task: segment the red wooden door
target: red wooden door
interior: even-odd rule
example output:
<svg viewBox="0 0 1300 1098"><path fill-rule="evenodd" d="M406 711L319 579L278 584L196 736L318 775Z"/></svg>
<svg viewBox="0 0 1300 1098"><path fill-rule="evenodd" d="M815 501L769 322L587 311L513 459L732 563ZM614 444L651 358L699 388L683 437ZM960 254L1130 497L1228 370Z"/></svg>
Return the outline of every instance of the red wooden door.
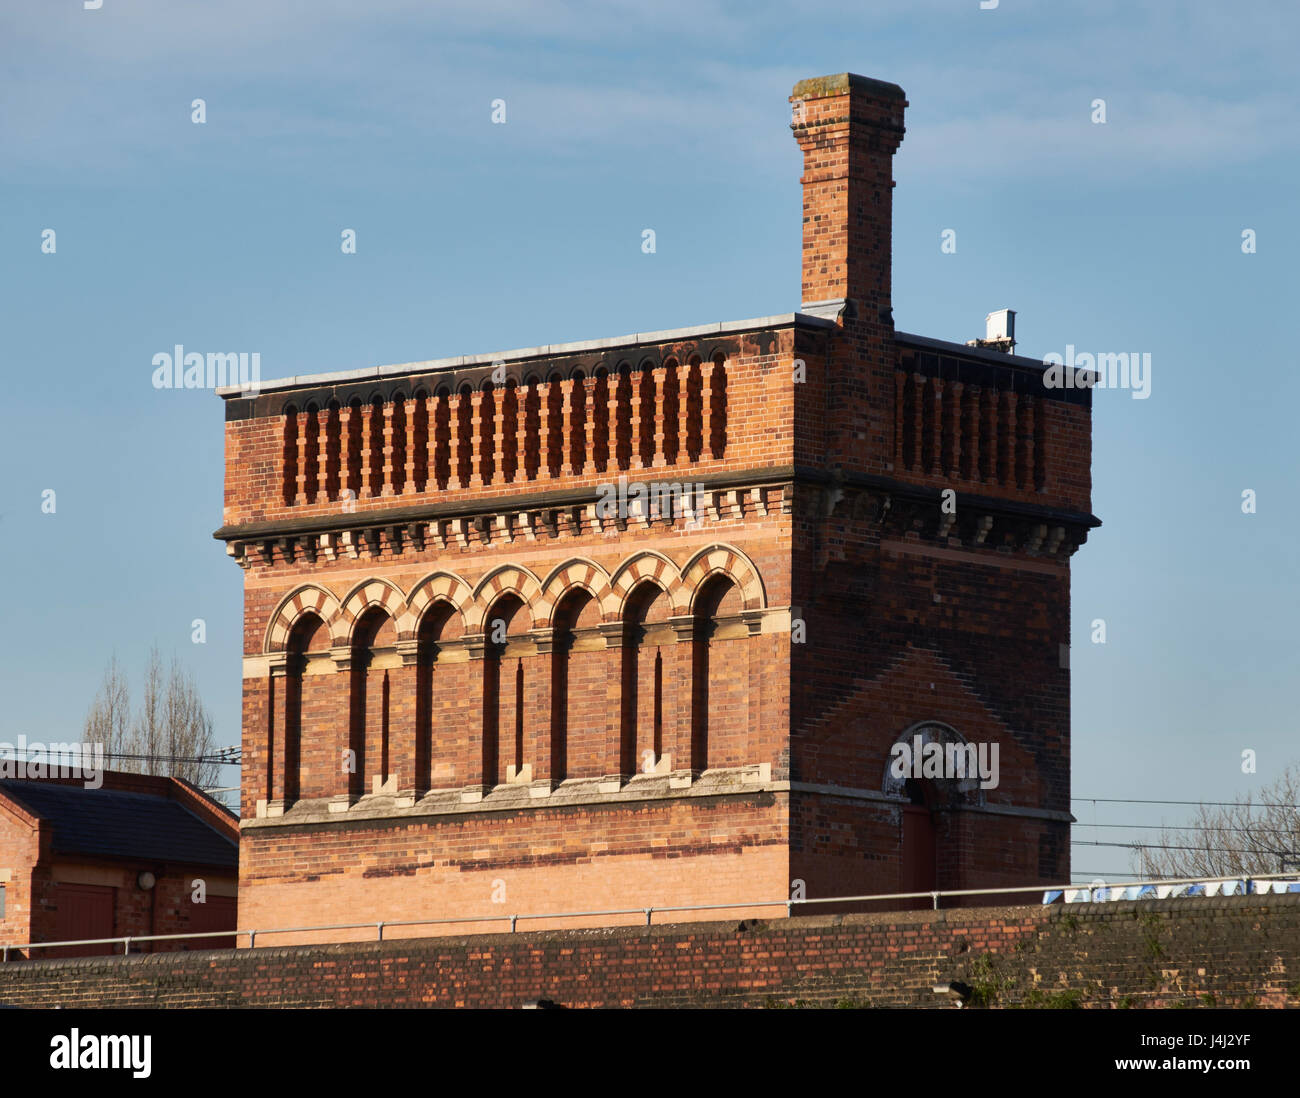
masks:
<svg viewBox="0 0 1300 1098"><path fill-rule="evenodd" d="M932 816L928 808L923 805L908 805L903 808L901 892L929 891L937 888L936 835ZM931 906L931 900L918 900L908 903L908 907L922 908Z"/></svg>
<svg viewBox="0 0 1300 1098"><path fill-rule="evenodd" d="M115 888L106 886L60 883L55 888L56 917L53 940L78 940L110 937L114 935ZM121 951L110 944L95 946L80 946L46 950L32 951L35 957L63 957L105 955Z"/></svg>
<svg viewBox="0 0 1300 1098"><path fill-rule="evenodd" d="M209 895L205 903L192 905L189 932L212 931L233 931L237 926L236 898ZM233 935L199 939L185 939L181 945L186 949L222 949L235 948L236 942Z"/></svg>

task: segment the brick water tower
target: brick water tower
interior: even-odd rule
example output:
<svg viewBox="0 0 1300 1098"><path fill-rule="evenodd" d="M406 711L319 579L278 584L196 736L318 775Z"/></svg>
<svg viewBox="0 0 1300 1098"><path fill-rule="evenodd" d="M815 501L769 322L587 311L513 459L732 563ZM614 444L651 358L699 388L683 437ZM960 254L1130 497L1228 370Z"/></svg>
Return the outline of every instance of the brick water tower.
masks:
<svg viewBox="0 0 1300 1098"><path fill-rule="evenodd" d="M227 388L224 543L245 574L240 927L483 916L428 932L506 929L503 914L778 900L801 879L809 896L1023 884L1062 880L1069 871L1069 559L1098 521L1090 512L1091 390L1044 386L1044 364L1000 350L896 332L890 299L892 160L903 138L904 93L895 85L844 73L798 83L792 95L794 133L804 158L801 308L779 316L272 381L255 395ZM996 758L996 781L922 767L921 758Z"/></svg>

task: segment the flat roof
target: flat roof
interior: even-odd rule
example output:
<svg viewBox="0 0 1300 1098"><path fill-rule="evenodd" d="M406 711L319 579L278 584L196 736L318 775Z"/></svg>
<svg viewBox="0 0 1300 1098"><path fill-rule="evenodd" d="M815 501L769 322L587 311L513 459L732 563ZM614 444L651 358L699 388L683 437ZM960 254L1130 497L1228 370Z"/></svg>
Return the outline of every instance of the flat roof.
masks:
<svg viewBox="0 0 1300 1098"><path fill-rule="evenodd" d="M620 348L628 348L730 333L796 326L825 329L837 327L834 320L805 313L796 312L749 319L714 323L590 340L544 345L508 350L305 375L261 381L256 392L262 393L387 377L460 369ZM1024 356L897 331L894 338L898 343L1003 365L1044 368L1042 361ZM240 386L222 386L215 391L221 398L246 397L251 393Z"/></svg>
<svg viewBox="0 0 1300 1098"><path fill-rule="evenodd" d="M302 375L264 381L258 385L258 393L400 375L491 365L498 363L652 344L746 331L798 326L814 328L832 328L837 326L833 320L802 313L789 313L765 317L632 334L624 336L530 347L511 350L364 368L356 370ZM250 396L249 391L239 386L226 386L215 389L222 398Z"/></svg>
<svg viewBox="0 0 1300 1098"><path fill-rule="evenodd" d="M1001 365L1011 365L1036 368L1043 371L1047 366L1044 361L1025 356L1008 353L985 347L980 347L895 331L895 341L910 347L930 349L941 353L966 357Z"/></svg>

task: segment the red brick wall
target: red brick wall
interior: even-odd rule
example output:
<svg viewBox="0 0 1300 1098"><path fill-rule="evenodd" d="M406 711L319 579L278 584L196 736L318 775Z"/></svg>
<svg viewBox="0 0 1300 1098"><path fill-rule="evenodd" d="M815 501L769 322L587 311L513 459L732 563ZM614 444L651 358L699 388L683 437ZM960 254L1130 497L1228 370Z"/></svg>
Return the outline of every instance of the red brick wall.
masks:
<svg viewBox="0 0 1300 1098"><path fill-rule="evenodd" d="M24 811L15 809L5 800L0 797L0 883L5 887L5 916L0 922L0 944L13 944L29 940L33 914L33 874L40 857L40 835L38 822Z"/></svg>
<svg viewBox="0 0 1300 1098"><path fill-rule="evenodd" d="M229 921L211 920L195 899L195 880L204 881L204 903L227 904L236 894L236 876L201 868L187 869L146 864L129 865L70 858L56 858L34 867L29 904L30 922L25 928L5 920L5 944L64 940L67 936L59 931L60 886L68 884L112 889L113 907L112 927L105 930L104 937L180 934L210 930L218 926L234 930L236 918L231 911ZM141 943L136 947L144 952L195 948L197 944L175 943ZM155 873L155 886L149 890L141 889L136 881L140 872L147 869ZM34 951L33 956L39 956L45 951Z"/></svg>
<svg viewBox="0 0 1300 1098"><path fill-rule="evenodd" d="M1061 665L1061 647L1069 641L1069 563L953 544L937 547L912 533L886 538L881 521L846 519L837 525L840 560L828 560L824 570L796 574L796 599L807 627L807 644L792 646L792 777L799 781L882 792L891 760L890 749L916 722L937 721L956 729L969 743L998 745L999 786L983 792L986 803L1058 814L1055 821L969 815L967 828L987 828L982 838L957 854L954 835L941 837L940 887L1011 885L1065 879L1069 868L1069 670ZM846 805L810 809L803 827L792 826L794 875L830 885L831 872L808 869L798 851L802 842L810 855L824 847L826 829L839 820L836 843L872 853L866 862L849 858L844 865L854 880L873 892L898 888L897 807L887 827L864 829L851 840L844 836ZM819 524L798 525L809 557L827 531ZM997 845L997 860L981 857L979 849ZM880 813L863 807L868 819Z"/></svg>
<svg viewBox="0 0 1300 1098"><path fill-rule="evenodd" d="M0 966L0 1000L25 1007L518 1007L544 999L562 1007L850 1006L950 1008L950 1001L933 993L936 984L961 983L992 1007L1078 1005L1086 1008L1231 1006L1296 1007L1300 962L1300 897L1287 895L863 915L544 932L277 948L266 943L252 950Z"/></svg>
<svg viewBox="0 0 1300 1098"><path fill-rule="evenodd" d="M537 420L512 437L505 432L506 415L484 416L482 386L493 387L491 364L459 371L422 372L414 365L409 375L320 386L302 393L272 393L227 402L225 524L233 525L337 515L349 480L341 479L328 496L285 500L286 479L306 485L300 458L286 459L286 437L304 440L295 452L310 461L304 406L383 399L386 417L394 407L412 406L402 429L374 438L375 458L364 448L358 458L326 434L326 465L339 460L368 474L374 459L384 477L363 478L350 505L357 516L401 506L443 502L450 490L465 504L525 489L593 487L625 473L654 468L656 480L671 481L789 462L793 453L792 332L789 328L690 341L647 345L619 351L511 363L501 392L513 394L537 378ZM449 461L452 441L445 430L425 439L425 462L434 472L422 485L391 469L394 436L414 457L414 406L422 404L437 417L440 389L469 387L474 392L449 399L469 417L457 420L461 462ZM599 370L628 371L627 386L614 385L598 416L574 419L575 397L593 413L609 386L593 376ZM682 376L693 379L699 395L685 403L668 399ZM514 465L505 460L508 441L515 443ZM312 435L318 467L321 434ZM445 463L449 478L435 472Z"/></svg>
<svg viewBox="0 0 1300 1098"><path fill-rule="evenodd" d="M784 797L758 793L690 799L676 797L597 806L528 806L512 811L298 826L256 826L245 828L241 853L240 920L243 930L304 925L484 916L483 930L500 930L502 915L728 902L779 900L787 895L789 875ZM466 929L444 924L410 932L444 935ZM346 931L286 939L333 941L349 937ZM545 921L542 925L591 925L595 919ZM598 922L639 921L639 915Z"/></svg>

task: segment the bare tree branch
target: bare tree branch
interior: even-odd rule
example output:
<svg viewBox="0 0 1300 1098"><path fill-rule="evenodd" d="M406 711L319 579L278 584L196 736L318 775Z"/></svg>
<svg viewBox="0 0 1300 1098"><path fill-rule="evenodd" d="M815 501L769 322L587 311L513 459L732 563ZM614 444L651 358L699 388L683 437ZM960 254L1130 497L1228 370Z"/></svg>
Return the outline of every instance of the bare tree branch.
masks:
<svg viewBox="0 0 1300 1098"><path fill-rule="evenodd" d="M116 770L179 777L203 789L219 784L219 764L199 760L202 757L216 753L214 722L203 702L194 679L174 656L166 675L158 648L153 646L146 665L141 703L132 720L128 684L114 654L86 718L86 741L103 744L108 767Z"/></svg>
<svg viewBox="0 0 1300 1098"><path fill-rule="evenodd" d="M106 758L110 763L114 756L130 750L131 732L130 692L126 678L114 652L105 673L103 680L90 706L84 725L84 739L86 743L102 745Z"/></svg>
<svg viewBox="0 0 1300 1098"><path fill-rule="evenodd" d="M1274 783L1261 789L1257 797L1246 796L1233 805L1197 807L1189 830L1169 829L1149 845L1139 845L1134 852L1135 867L1146 878L1256 876L1300 870L1300 808L1300 768L1288 767Z"/></svg>

